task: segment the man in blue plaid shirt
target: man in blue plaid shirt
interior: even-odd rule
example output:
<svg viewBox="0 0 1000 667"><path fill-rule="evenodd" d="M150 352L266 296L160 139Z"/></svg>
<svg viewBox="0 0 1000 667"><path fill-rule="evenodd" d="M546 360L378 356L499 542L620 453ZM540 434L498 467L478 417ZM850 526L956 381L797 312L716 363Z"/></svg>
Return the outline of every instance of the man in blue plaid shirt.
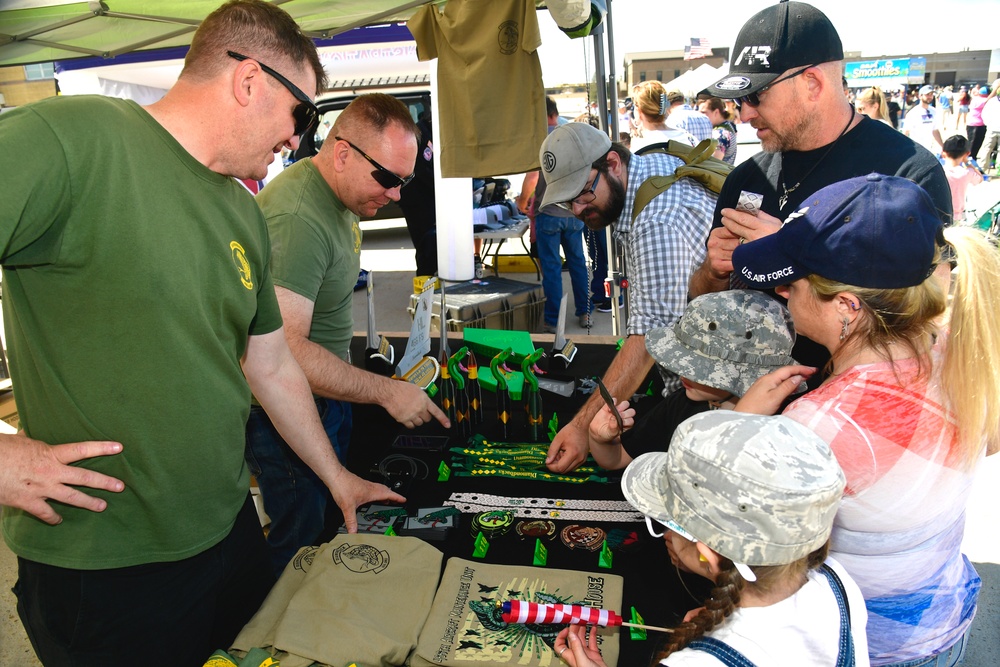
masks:
<svg viewBox="0 0 1000 667"><path fill-rule="evenodd" d="M667 122L668 126L687 131L699 141L712 138L713 130L712 124L706 115L688 105L683 94L675 89L666 93L667 100L669 107Z"/></svg>
<svg viewBox="0 0 1000 667"><path fill-rule="evenodd" d="M585 123L570 123L555 129L541 146L540 161L548 188L539 209L555 206L571 211L592 230L601 230L614 223L613 237L623 252L628 288L627 339L602 378L611 393L619 399L632 396L654 363L645 348L645 333L653 328L671 326L681 315L687 303L687 284L692 271L705 259L705 245L717 196L690 178L680 179L634 215L633 207L639 186L652 176L669 176L684 162L663 152L636 156L599 130ZM577 468L588 454L587 435L590 422L603 403L596 394L557 435L550 448L546 462L551 471L564 472Z"/></svg>

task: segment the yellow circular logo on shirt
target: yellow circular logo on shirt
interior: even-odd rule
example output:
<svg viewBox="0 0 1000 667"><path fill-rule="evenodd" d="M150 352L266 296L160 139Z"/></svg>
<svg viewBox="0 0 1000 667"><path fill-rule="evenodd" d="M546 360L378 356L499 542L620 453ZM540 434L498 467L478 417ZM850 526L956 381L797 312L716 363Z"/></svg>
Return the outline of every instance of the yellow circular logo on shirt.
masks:
<svg viewBox="0 0 1000 667"><path fill-rule="evenodd" d="M352 225L352 230L354 245L354 250L355 254L359 254L361 249L362 241L362 233L359 225L356 220Z"/></svg>
<svg viewBox="0 0 1000 667"><path fill-rule="evenodd" d="M242 283L246 289L251 290L253 289L252 277L250 264L246 257L244 249L237 241L232 241L230 244L233 260L236 266Z"/></svg>

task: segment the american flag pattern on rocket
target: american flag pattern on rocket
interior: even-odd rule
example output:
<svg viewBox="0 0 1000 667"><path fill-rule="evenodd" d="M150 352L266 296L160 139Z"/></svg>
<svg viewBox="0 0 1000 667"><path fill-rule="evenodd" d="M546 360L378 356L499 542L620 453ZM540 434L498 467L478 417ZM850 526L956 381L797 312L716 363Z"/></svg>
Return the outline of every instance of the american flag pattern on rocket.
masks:
<svg viewBox="0 0 1000 667"><path fill-rule="evenodd" d="M535 603L515 600L502 603L502 620L509 624L581 624L601 626L621 626L623 619L614 611L579 605Z"/></svg>

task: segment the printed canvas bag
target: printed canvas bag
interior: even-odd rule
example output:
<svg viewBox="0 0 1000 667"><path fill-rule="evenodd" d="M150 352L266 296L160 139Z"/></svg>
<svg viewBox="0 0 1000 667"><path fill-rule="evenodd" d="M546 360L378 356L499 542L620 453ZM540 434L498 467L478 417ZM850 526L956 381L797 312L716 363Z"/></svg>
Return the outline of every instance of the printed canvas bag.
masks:
<svg viewBox="0 0 1000 667"><path fill-rule="evenodd" d="M619 575L521 566L497 565L452 558L448 562L432 607L419 639L416 651L409 661L410 667L486 667L493 665L536 667L558 667L563 664L551 648L563 625L506 625L501 619L498 603L513 599L543 603L579 604L619 611L622 603L623 579ZM619 627L601 630L600 645L603 658L609 667L616 667L619 651Z"/></svg>

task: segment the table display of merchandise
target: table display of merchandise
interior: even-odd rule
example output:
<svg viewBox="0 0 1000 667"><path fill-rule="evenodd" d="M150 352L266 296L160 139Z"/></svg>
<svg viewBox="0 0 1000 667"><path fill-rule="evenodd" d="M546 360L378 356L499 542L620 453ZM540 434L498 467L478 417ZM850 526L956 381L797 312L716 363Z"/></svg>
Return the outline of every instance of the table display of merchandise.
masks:
<svg viewBox="0 0 1000 667"><path fill-rule="evenodd" d="M461 429L452 415L452 430L433 423L409 431L392 420L378 406L354 405L354 431L346 465L362 477L384 483L408 498L405 506L375 505L358 508L358 535L343 534L342 516L329 516L319 546L304 548L287 568L271 596L240 637L234 649L281 648L281 665L337 664L394 664L463 666L488 662L545 667L562 664L551 648L563 624L509 621L511 605L506 603L573 606L612 611L599 631L603 657L609 666L648 664L664 633L626 625L672 627L708 588L708 582L693 575L676 573L662 540L649 536L641 515L621 496L621 471L604 471L589 460L572 473L554 474L543 465L551 436L587 399L617 350L614 344L580 344L578 357L569 369L529 350L517 332L469 330L469 341L452 336L453 371L468 390L468 364L473 363L483 377L493 365L500 380L479 386L479 416ZM634 404L641 415L660 400L657 374L651 374ZM303 644L299 627L304 611L311 610L321 639ZM570 395L539 389L538 379L554 375L574 388ZM504 375L520 373L521 393L514 400L505 389ZM333 576L350 578L354 585L316 583ZM366 340L358 336L351 353L362 359ZM489 356L510 337L520 352L507 349ZM390 341L398 350L406 347L406 339ZM330 591L326 598L309 587Z"/></svg>

